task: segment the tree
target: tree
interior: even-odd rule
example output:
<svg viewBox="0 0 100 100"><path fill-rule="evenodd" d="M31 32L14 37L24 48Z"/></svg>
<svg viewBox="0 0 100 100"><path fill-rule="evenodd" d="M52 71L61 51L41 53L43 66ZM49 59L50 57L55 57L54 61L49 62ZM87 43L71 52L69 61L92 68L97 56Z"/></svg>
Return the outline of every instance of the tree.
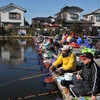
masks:
<svg viewBox="0 0 100 100"><path fill-rule="evenodd" d="M37 28L40 28L41 26L40 22L37 22Z"/></svg>
<svg viewBox="0 0 100 100"><path fill-rule="evenodd" d="M75 23L73 23L71 27L71 31L75 33L73 34L80 33L82 32L82 28L79 24Z"/></svg>
<svg viewBox="0 0 100 100"><path fill-rule="evenodd" d="M63 18L60 23L62 28L65 26L65 20Z"/></svg>
<svg viewBox="0 0 100 100"><path fill-rule="evenodd" d="M91 35L93 36L97 36L98 34L96 27L93 27L92 30Z"/></svg>
<svg viewBox="0 0 100 100"><path fill-rule="evenodd" d="M3 28L5 27L0 27L0 35L3 35L3 37L6 33L5 29Z"/></svg>
<svg viewBox="0 0 100 100"><path fill-rule="evenodd" d="M14 27L12 24L7 24L9 25L5 27L5 30L8 32L6 33L10 35L11 33L12 35L12 31Z"/></svg>

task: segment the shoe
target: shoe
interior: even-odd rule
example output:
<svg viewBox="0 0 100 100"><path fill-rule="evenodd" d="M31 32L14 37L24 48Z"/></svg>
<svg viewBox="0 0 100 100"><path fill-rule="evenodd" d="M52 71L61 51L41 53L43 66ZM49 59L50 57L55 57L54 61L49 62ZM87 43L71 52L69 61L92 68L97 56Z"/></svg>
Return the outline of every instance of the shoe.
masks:
<svg viewBox="0 0 100 100"><path fill-rule="evenodd" d="M62 80L61 83L62 86L66 86L67 85L67 81L66 80Z"/></svg>
<svg viewBox="0 0 100 100"><path fill-rule="evenodd" d="M71 84L70 83L69 88L73 88L74 86L75 85Z"/></svg>

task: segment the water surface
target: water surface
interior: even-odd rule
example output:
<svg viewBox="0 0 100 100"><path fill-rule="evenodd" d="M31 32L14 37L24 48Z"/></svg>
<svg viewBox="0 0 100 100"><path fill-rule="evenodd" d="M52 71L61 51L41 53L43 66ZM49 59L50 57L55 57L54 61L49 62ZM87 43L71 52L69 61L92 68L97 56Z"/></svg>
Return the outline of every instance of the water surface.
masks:
<svg viewBox="0 0 100 100"><path fill-rule="evenodd" d="M10 98L11 100L15 100L19 98L19 97L23 97L28 96L33 94L37 96L26 100L58 100L56 99L61 98L61 94L59 92L57 88L56 88L52 90L48 90L45 86L47 85L44 85L44 79L46 76L34 78L23 80L21 80L21 78L25 78L27 76L31 76L39 74L43 74L43 66L38 65L39 63L38 58L37 60L37 55L33 41L31 39L25 40L18 39L16 40L0 40L0 100L8 100ZM50 95L38 96L38 94L45 93L46 93L49 92L51 93ZM58 91L58 93L54 93L52 94L51 91Z"/></svg>

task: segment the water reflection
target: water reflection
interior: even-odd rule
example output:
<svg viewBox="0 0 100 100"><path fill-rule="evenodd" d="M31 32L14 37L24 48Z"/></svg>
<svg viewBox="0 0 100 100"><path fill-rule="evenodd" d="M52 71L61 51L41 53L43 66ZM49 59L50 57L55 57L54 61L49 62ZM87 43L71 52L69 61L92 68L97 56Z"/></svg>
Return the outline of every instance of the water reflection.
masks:
<svg viewBox="0 0 100 100"><path fill-rule="evenodd" d="M22 81L20 79L24 77L29 76L35 75L39 73L44 73L43 70L45 70L43 66L40 64L42 63L40 58L42 57L40 55L38 56L35 49L33 48L35 48L32 40L0 40L0 100L8 100L8 98L11 98L11 100L15 100L15 98L28 96L29 95L32 93L36 94L48 92L48 91L43 85L43 81L45 76L43 77L34 78ZM49 99L55 100L58 96L58 94L54 94L54 97L51 93L52 97L50 95L42 96L29 99L32 100L41 100L41 97L44 100L51 100ZM4 85L2 84L8 83L9 83L9 84ZM13 80L19 80L13 82ZM11 84L9 82L12 82ZM31 70L26 70L29 69Z"/></svg>
<svg viewBox="0 0 100 100"><path fill-rule="evenodd" d="M25 61L24 56L24 48L26 44L26 43L25 39L24 41L20 40L19 39L17 44L17 40L15 43L14 41L10 41L6 42L7 43L3 46L1 46L1 56L2 62L6 63L4 62L8 63L6 62L13 63L17 63L15 64L23 63ZM3 41L2 40L2 42L3 42Z"/></svg>

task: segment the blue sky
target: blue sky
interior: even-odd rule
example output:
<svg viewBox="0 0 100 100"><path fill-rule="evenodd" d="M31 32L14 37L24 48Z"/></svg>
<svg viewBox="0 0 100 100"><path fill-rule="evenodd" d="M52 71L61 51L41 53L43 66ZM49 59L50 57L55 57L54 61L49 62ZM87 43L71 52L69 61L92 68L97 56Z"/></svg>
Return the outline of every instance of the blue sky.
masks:
<svg viewBox="0 0 100 100"><path fill-rule="evenodd" d="M66 3L66 6L76 6L81 8L85 10L82 12L82 15L88 13L97 9L100 8L100 0L0 0L0 7L7 5L8 5L8 4L13 2L13 3L26 9L27 11L25 15L26 20L30 23L31 23L31 19L35 17L43 17L54 16L54 14L58 13L62 7L64 7Z"/></svg>

